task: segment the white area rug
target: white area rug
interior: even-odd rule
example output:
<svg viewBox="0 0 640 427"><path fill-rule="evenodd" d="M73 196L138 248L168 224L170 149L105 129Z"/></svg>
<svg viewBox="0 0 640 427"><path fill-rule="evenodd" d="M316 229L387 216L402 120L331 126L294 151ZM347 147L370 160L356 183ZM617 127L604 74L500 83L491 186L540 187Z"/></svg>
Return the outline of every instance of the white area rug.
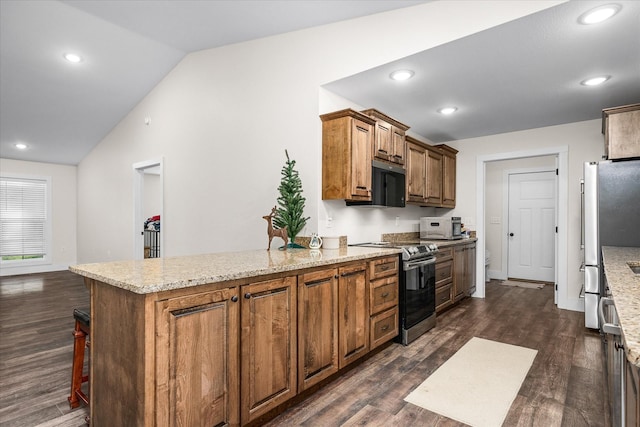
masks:
<svg viewBox="0 0 640 427"><path fill-rule="evenodd" d="M540 289L544 288L545 284L546 283L536 282L527 282L512 280L506 280L500 282L500 285L506 286L519 287L533 289Z"/></svg>
<svg viewBox="0 0 640 427"><path fill-rule="evenodd" d="M473 426L501 426L537 354L537 350L506 344L474 337L403 400L460 422Z"/></svg>

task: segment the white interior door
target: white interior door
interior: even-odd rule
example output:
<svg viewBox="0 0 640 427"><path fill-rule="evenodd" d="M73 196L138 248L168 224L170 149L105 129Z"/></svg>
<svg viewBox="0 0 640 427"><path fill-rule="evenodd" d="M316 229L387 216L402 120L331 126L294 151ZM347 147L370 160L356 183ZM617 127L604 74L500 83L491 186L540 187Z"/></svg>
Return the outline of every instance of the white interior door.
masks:
<svg viewBox="0 0 640 427"><path fill-rule="evenodd" d="M555 282L556 187L555 172L537 172L535 173L515 173L509 175L509 180L508 257L508 277L513 278L538 281Z"/></svg>

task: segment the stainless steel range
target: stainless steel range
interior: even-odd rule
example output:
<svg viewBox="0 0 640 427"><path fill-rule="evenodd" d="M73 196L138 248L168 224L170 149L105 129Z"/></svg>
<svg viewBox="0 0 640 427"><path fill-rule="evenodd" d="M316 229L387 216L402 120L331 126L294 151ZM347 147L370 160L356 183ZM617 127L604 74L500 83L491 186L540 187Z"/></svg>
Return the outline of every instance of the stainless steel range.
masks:
<svg viewBox="0 0 640 427"><path fill-rule="evenodd" d="M435 255L439 248L434 244L393 244L385 242L357 244L353 246L380 247L393 247L402 249L402 271L400 276L399 305L400 318L399 327L399 339L402 344L407 345L436 325L435 304Z"/></svg>

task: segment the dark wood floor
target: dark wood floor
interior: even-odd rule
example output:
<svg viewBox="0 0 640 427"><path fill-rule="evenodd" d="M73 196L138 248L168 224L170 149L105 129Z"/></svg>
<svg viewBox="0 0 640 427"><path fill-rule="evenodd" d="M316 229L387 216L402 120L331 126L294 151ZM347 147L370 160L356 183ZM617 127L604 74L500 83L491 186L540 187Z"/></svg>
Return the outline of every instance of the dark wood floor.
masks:
<svg viewBox="0 0 640 427"><path fill-rule="evenodd" d="M461 424L403 401L404 397L424 380L473 336L538 349L536 359L505 421L505 426L606 426L601 346L599 334L584 329L582 313L559 310L554 306L552 289L548 286L541 290L509 287L492 282L487 285L486 299L467 299L457 307L439 316L437 327L407 347L393 344L271 421L269 426L338 426L343 425L392 426L457 426ZM68 271L24 276L0 277L0 426L83 426L87 408L70 409L67 402L72 351L73 307L88 306L89 297L81 279Z"/></svg>

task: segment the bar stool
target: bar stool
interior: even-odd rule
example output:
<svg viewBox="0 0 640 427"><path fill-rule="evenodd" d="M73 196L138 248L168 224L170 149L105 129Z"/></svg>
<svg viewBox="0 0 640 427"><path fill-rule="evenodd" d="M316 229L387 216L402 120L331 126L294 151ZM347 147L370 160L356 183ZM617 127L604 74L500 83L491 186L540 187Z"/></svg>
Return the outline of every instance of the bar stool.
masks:
<svg viewBox="0 0 640 427"><path fill-rule="evenodd" d="M87 396L81 389L82 384L89 381L89 375L83 375L83 370L85 351L85 347L90 346L86 339L90 334L90 315L88 310L84 309L74 309L73 314L75 321L75 325L73 333L74 339L74 346L72 367L71 388L70 395L68 399L71 408L75 408L79 406L81 400L88 405L89 403Z"/></svg>

